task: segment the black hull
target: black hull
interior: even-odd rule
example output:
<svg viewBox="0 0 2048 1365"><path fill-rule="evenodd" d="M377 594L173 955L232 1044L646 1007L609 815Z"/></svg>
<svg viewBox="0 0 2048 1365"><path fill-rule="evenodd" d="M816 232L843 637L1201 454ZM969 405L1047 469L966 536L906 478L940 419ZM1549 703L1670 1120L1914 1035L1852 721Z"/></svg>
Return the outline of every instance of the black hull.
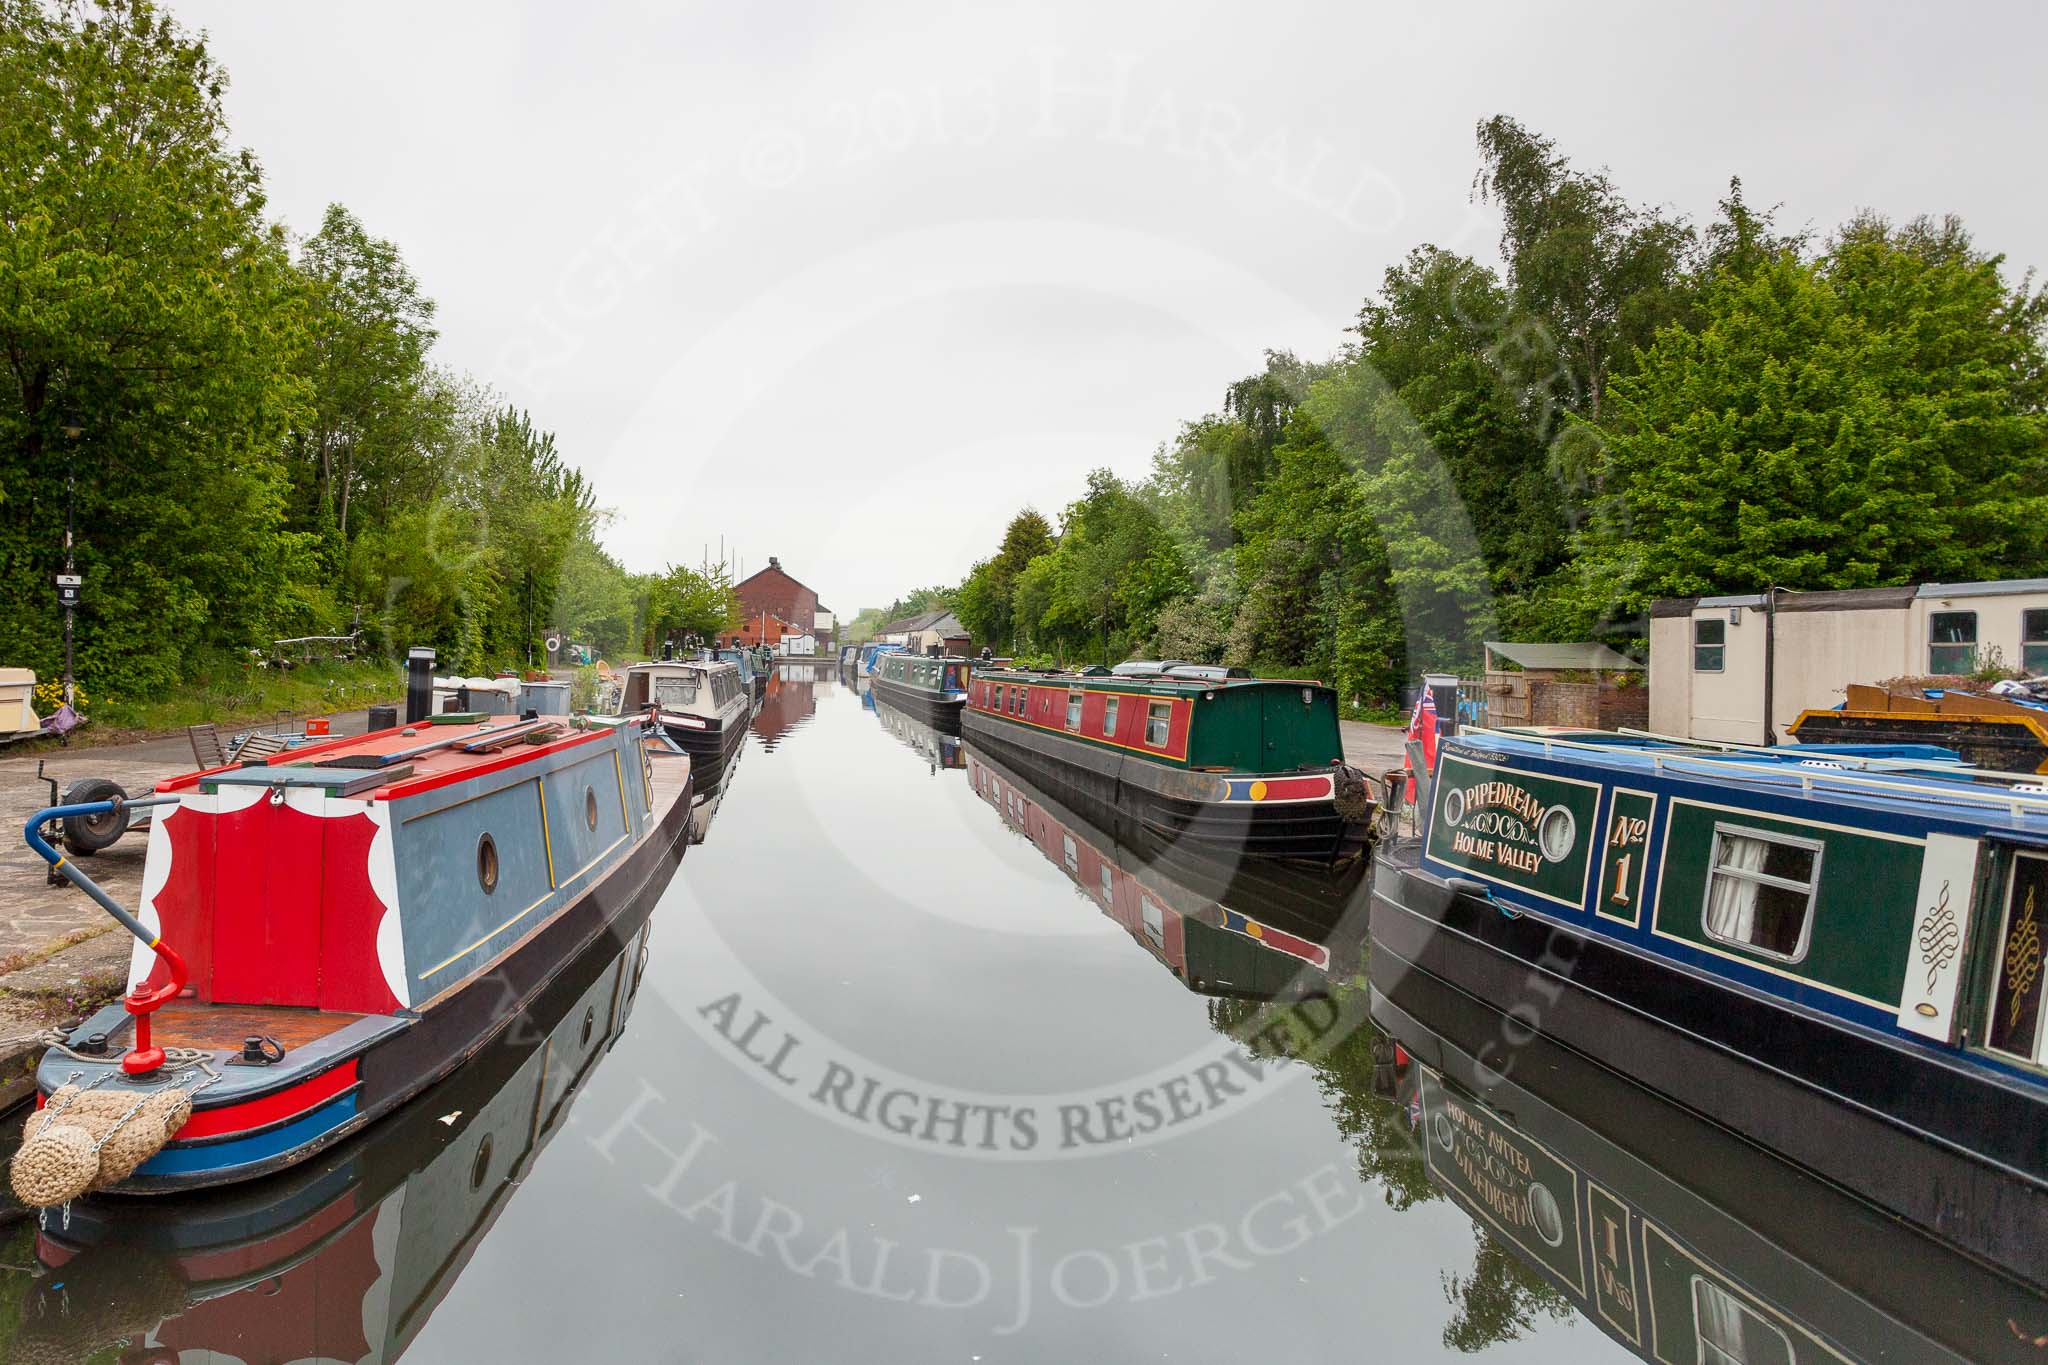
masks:
<svg viewBox="0 0 2048 1365"><path fill-rule="evenodd" d="M230 1168L186 1174L132 1177L114 1189L121 1194L159 1194L238 1183L291 1167L349 1137L445 1077L496 1040L513 1021L523 1018L547 986L606 936L616 953L643 928L680 864L689 844L691 792L688 788L673 801L657 827L629 856L490 971L470 980L433 1004L410 1026L365 1050L360 1056L356 1115L313 1140L264 1160Z"/></svg>
<svg viewBox="0 0 2048 1365"><path fill-rule="evenodd" d="M922 720L944 733L959 734L965 699L945 700L926 690L907 686L876 674L870 678L871 687L877 698L897 710Z"/></svg>
<svg viewBox="0 0 2048 1365"><path fill-rule="evenodd" d="M1539 1036L1517 1049L1512 1064L1482 1061L1517 1024L1490 1006L1419 971L1376 970L1370 1007L1374 1025L1421 1063L1481 1100L1517 1132L1542 1144L1641 1220L1612 1246L1630 1248L1621 1280L1638 1288L1635 1251L1647 1226L1676 1238L1714 1273L1746 1287L1855 1360L1965 1361L2033 1358L2035 1350L2006 1325L2039 1321L2043 1305L2033 1292L1864 1202L1834 1190L1722 1128L1705 1122L1606 1069ZM1647 1359L1650 1341L1629 1338L1627 1328L1656 1329L1624 1312L1609 1318L1590 1283L1574 1285L1546 1273L1591 1323ZM1689 1336L1693 1323L1683 1319L1664 1330Z"/></svg>
<svg viewBox="0 0 2048 1365"><path fill-rule="evenodd" d="M700 797L719 787L748 731L751 718L751 712L730 725L722 722L704 729L664 725L665 734L691 758L695 795Z"/></svg>
<svg viewBox="0 0 2048 1365"><path fill-rule="evenodd" d="M2039 1251L2048 1238L2048 1103L2020 1088L1817 1013L1790 1008L1528 914L1509 918L1480 896L1465 894L1401 861L1384 858L1374 872L1371 979L1380 992L1397 999L1403 974L1416 971L1511 1014L1520 1022L1481 1060L1498 1067L1530 1028L2029 1282L2048 1282Z"/></svg>
<svg viewBox="0 0 2048 1365"><path fill-rule="evenodd" d="M1343 819L1333 801L1281 805L1225 805L1202 798L1195 789L1213 784L1213 776L1168 767L967 710L962 715L962 730L977 748L986 749L1062 799L1095 803L1123 812L1157 838L1176 847L1230 863L1243 859L1277 859L1326 865L1362 855L1369 843L1370 821Z"/></svg>

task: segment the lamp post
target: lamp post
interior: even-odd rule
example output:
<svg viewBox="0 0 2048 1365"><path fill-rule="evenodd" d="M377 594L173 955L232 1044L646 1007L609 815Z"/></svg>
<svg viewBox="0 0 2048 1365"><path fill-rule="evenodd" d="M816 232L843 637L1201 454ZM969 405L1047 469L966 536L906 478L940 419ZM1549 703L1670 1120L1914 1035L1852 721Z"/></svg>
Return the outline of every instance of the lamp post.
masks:
<svg viewBox="0 0 2048 1365"><path fill-rule="evenodd" d="M64 540L64 575L58 586L64 613L64 660L63 697L65 706L73 705L75 694L73 648L74 621L79 592L74 553L75 525L75 478L76 444L83 432L83 420L73 409L63 416L61 429L67 441L66 498L66 520Z"/></svg>

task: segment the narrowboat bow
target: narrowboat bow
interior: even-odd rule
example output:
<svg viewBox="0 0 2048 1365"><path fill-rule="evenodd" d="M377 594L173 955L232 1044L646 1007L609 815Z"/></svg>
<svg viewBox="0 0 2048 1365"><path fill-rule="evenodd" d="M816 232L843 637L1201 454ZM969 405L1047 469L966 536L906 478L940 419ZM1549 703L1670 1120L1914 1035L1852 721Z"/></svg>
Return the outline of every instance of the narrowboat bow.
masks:
<svg viewBox="0 0 2048 1365"><path fill-rule="evenodd" d="M1538 1031L2008 1271L2038 1283L2048 1280L2038 1253L2048 1236L2048 1044L2044 1031L2041 920L2048 907L2048 795L2035 784L1934 759L1920 746L1711 747L1617 734L1466 731L1441 746L1422 839L1376 856L1372 925L1374 985L1389 992L1400 974L1419 973L1493 1005L1518 1021L1484 1062L1501 1066L1515 1037Z"/></svg>
<svg viewBox="0 0 2048 1365"><path fill-rule="evenodd" d="M1253 679L1242 669L1137 662L1077 674L1005 670L975 674L961 721L966 734L1056 793L1129 810L1153 833L1216 858L1286 858L1328 863L1356 856L1367 847L1374 804L1364 776L1343 762L1335 694L1316 682Z"/></svg>
<svg viewBox="0 0 2048 1365"><path fill-rule="evenodd" d="M304 1160L417 1094L491 1039L592 942L636 929L668 884L686 848L692 777L689 761L634 721L609 725L546 717L517 721L441 716L428 723L316 744L256 763L193 773L158 785L139 910L131 916L37 835L43 811L28 826L31 845L137 936L128 997L86 1019L46 1053L37 1076L43 1112L31 1117L13 1181L28 1203L59 1203L85 1188L150 1193L245 1180ZM154 1141L112 1139L155 1121ZM82 1130L90 1151L61 1151Z"/></svg>

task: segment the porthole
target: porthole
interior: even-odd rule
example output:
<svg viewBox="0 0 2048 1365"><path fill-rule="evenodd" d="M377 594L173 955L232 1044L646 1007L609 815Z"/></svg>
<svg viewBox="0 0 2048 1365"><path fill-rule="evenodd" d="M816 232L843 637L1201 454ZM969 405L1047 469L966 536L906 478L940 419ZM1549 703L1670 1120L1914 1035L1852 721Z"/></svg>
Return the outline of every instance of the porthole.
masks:
<svg viewBox="0 0 2048 1365"><path fill-rule="evenodd" d="M594 1027L594 1007L587 1007L581 1026L580 1045L587 1047L591 1039Z"/></svg>
<svg viewBox="0 0 2048 1365"><path fill-rule="evenodd" d="M480 837L477 847L477 876L482 890L488 894L494 892L499 880L499 860L494 840L490 834L486 833Z"/></svg>
<svg viewBox="0 0 2048 1365"><path fill-rule="evenodd" d="M1448 1116L1440 1112L1433 1116L1431 1128L1434 1138L1440 1147L1448 1153L1454 1151L1455 1141L1455 1131L1452 1123Z"/></svg>
<svg viewBox="0 0 2048 1365"><path fill-rule="evenodd" d="M1532 1181L1528 1190L1529 1209L1531 1223L1543 1240L1553 1248L1561 1246L1564 1240L1565 1230L1560 1206L1554 1195L1542 1183Z"/></svg>
<svg viewBox="0 0 2048 1365"><path fill-rule="evenodd" d="M594 833L598 828L599 814L598 802L593 787L586 787L586 792L584 806L584 816L587 828Z"/></svg>
<svg viewBox="0 0 2048 1365"><path fill-rule="evenodd" d="M491 1135L487 1133L481 1139L474 1158L470 1175L470 1188L473 1193L481 1190L489 1173L493 1145Z"/></svg>

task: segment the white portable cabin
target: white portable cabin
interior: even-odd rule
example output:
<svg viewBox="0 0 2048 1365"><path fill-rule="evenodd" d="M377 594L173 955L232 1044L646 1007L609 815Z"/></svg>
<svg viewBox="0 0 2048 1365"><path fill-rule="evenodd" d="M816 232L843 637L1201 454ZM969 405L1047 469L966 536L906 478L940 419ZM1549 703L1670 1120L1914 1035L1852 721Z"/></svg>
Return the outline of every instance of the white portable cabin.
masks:
<svg viewBox="0 0 2048 1365"><path fill-rule="evenodd" d="M39 730L41 723L33 708L33 696L37 676L32 670L21 668L0 668L0 735Z"/></svg>

